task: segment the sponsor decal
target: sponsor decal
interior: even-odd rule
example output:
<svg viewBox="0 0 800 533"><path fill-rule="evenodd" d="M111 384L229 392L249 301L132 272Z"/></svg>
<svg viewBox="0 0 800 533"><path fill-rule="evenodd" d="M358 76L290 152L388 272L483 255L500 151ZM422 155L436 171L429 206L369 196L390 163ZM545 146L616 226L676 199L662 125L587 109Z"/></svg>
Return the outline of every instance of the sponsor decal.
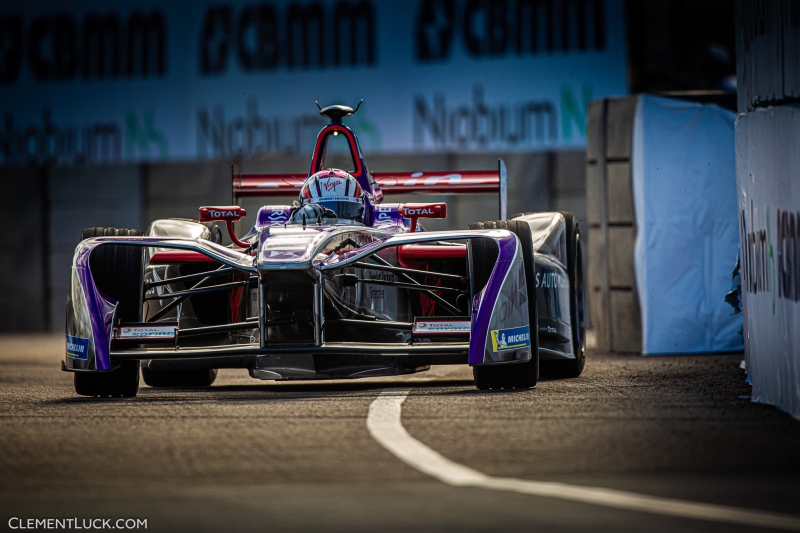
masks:
<svg viewBox="0 0 800 533"><path fill-rule="evenodd" d="M471 331L471 321L467 320L449 320L445 319L437 320L425 319L427 320L415 320L412 333L426 334L468 333Z"/></svg>
<svg viewBox="0 0 800 533"><path fill-rule="evenodd" d="M321 201L329 202L332 201L342 202L363 203L361 199L357 197L339 196L327 196L323 198L312 198L303 200L303 204L314 203Z"/></svg>
<svg viewBox="0 0 800 533"><path fill-rule="evenodd" d="M398 208L395 206L377 206L375 210L375 216L378 222L379 221L393 220L392 211Z"/></svg>
<svg viewBox="0 0 800 533"><path fill-rule="evenodd" d="M115 328L115 338L119 340L138 339L173 339L175 336L175 332L178 326L174 323L158 325L127 326L119 328Z"/></svg>
<svg viewBox="0 0 800 533"><path fill-rule="evenodd" d="M379 271L377 272L373 272L369 274L369 278L373 280L394 281L395 279L393 274L389 272L383 272Z"/></svg>
<svg viewBox="0 0 800 533"><path fill-rule="evenodd" d="M433 215L435 214L432 209L426 208L420 208L416 209L404 209L404 214L407 216L418 216L426 214Z"/></svg>
<svg viewBox="0 0 800 533"><path fill-rule="evenodd" d="M210 212L211 216L218 217L237 217L238 213L234 211L226 211L210 210Z"/></svg>
<svg viewBox="0 0 800 533"><path fill-rule="evenodd" d="M241 209L225 209L203 208L207 210L207 214L213 219L227 220L229 219L233 220L237 220L241 218L244 214Z"/></svg>
<svg viewBox="0 0 800 533"><path fill-rule="evenodd" d="M535 286L538 288L569 288L568 278L563 273L555 271L545 270L544 272L540 271L536 271Z"/></svg>
<svg viewBox="0 0 800 533"><path fill-rule="evenodd" d="M372 2L364 0L358 2L340 0L336 2L315 3L297 2L268 2L243 6L211 5L204 11L199 42L200 76L216 76L234 68L246 73L269 73L285 70L315 71L333 68L374 66L377 60L378 27L376 10ZM327 27L336 28L336 32L327 32Z"/></svg>
<svg viewBox="0 0 800 533"><path fill-rule="evenodd" d="M344 181L340 179L336 179L328 178L322 185L326 192L335 191L338 186L343 185Z"/></svg>
<svg viewBox="0 0 800 533"><path fill-rule="evenodd" d="M305 250L294 251L290 250L271 250L270 253L269 258L278 258L276 257L285 258L299 258L303 257Z"/></svg>
<svg viewBox="0 0 800 533"><path fill-rule="evenodd" d="M373 299L385 299L385 290L381 288L371 288L370 291L370 298Z"/></svg>
<svg viewBox="0 0 800 533"><path fill-rule="evenodd" d="M530 330L529 326L506 329L494 330L490 332L494 352L498 352L517 349L526 347L530 347Z"/></svg>
<svg viewBox="0 0 800 533"><path fill-rule="evenodd" d="M455 106L447 103L445 92L435 92L431 101L423 94L414 95L413 142L415 147L430 146L440 148L453 148L463 150L474 148L486 148L490 146L538 146L555 144L558 140L556 103L548 99L529 99L506 103L488 104L484 101L483 85L474 85L473 90L473 101L471 105L464 104Z"/></svg>
<svg viewBox="0 0 800 533"><path fill-rule="evenodd" d="M88 360L89 346L89 339L85 338L66 335L66 355L71 358L81 360Z"/></svg>

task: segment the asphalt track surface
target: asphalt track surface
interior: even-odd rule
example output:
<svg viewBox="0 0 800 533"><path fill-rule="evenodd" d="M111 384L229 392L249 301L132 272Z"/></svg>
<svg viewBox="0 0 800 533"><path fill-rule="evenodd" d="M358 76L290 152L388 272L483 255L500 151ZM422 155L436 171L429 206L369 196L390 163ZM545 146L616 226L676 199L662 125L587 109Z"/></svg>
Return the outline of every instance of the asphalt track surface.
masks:
<svg viewBox="0 0 800 533"><path fill-rule="evenodd" d="M800 423L774 409L749 402L737 355L664 357L611 356L590 352L585 374L578 379L540 382L534 390L517 392L480 392L474 388L468 367L441 367L412 376L351 381L277 383L252 380L244 370L223 370L214 386L204 390L141 389L136 399L101 400L74 396L71 375L59 371L64 336L0 336L0 528L9 528L9 518L147 518L147 531L340 531L345 532L472 531L756 531L764 528L676 517L506 491L447 485L400 460L372 437L366 423L371 406L383 392L409 391L402 405L402 424L409 436L453 462L491 477L554 482L800 516Z"/></svg>

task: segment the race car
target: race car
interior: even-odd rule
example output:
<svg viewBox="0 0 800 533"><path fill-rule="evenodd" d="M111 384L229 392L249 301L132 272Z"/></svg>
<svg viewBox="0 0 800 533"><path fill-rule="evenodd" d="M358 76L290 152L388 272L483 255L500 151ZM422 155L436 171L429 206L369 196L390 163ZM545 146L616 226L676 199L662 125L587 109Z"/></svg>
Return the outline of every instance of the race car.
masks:
<svg viewBox="0 0 800 533"><path fill-rule="evenodd" d="M242 175L234 164L232 175L233 198L297 194L293 204L261 206L250 231L239 237L233 225L247 214L239 205L200 207L197 220L167 219L153 221L145 233L132 229L88 228L75 250L67 305L65 371L73 372L76 394L99 397L135 397L141 377L151 387L199 387L212 385L220 368L245 368L253 378L265 380L317 380L399 375L423 371L440 364L471 365L478 389L523 389L535 386L541 372L559 376L580 376L586 360L583 274L579 226L573 214L557 212L506 215L506 170L502 160L494 171L389 173L372 173L367 167L355 132L342 121L359 109L337 104L319 109L330 122L319 132L307 175ZM426 232L418 219L447 217L445 203L386 203L384 193L476 193L499 192L500 220L472 223L466 230ZM346 139L352 170L326 168L326 148L333 135ZM218 222L224 222L232 244L223 247Z"/></svg>

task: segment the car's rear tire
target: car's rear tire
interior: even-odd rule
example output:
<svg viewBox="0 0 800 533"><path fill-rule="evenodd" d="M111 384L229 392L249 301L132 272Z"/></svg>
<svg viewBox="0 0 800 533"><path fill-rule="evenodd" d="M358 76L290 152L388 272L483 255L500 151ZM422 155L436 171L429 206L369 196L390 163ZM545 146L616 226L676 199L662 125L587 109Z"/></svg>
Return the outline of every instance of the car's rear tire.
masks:
<svg viewBox="0 0 800 533"><path fill-rule="evenodd" d="M523 363L507 363L473 366L474 381L478 389L484 390L493 389L523 389L535 387L539 374L538 337L538 318L536 302L535 271L532 236L529 226L523 222L510 220L480 222L469 225L470 229L505 229L517 235L522 246L527 291L529 306L528 310L531 336L531 359ZM473 239L471 261L473 292L481 289L487 282L496 261L496 247L486 239ZM494 247L490 253L489 247Z"/></svg>
<svg viewBox="0 0 800 533"><path fill-rule="evenodd" d="M143 380L148 386L156 388L165 387L187 388L211 386L214 382L218 373L217 369L168 370L154 370L146 367L142 367L142 376Z"/></svg>
<svg viewBox="0 0 800 533"><path fill-rule="evenodd" d="M94 250L89 259L90 269L96 285L100 291L119 302L116 316L124 322L137 322L141 320L142 296L142 263L143 249L139 247L119 245L102 245ZM96 397L135 397L139 387L139 369L140 365L138 361L123 361L112 370L107 372L75 372L74 377L74 387L77 394ZM139 230L99 227L83 229L81 240L96 237L116 237L143 236Z"/></svg>
<svg viewBox="0 0 800 533"><path fill-rule="evenodd" d="M579 225L573 213L561 212L565 219L567 250L567 271L570 287L570 318L573 341L573 352L576 359L564 360L546 360L541 362L542 375L551 378L572 378L580 376L585 368L586 356L585 292L583 276L582 253Z"/></svg>

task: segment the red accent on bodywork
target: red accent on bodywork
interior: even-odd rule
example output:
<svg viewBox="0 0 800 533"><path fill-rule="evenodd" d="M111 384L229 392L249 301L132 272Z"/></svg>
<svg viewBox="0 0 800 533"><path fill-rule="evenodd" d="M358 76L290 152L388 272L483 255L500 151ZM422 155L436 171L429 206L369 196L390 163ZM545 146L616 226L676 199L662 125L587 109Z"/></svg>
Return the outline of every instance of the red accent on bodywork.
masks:
<svg viewBox="0 0 800 533"><path fill-rule="evenodd" d="M217 261L202 253L193 251L161 251L156 253L149 259L149 264L168 264L177 263L200 262L217 262Z"/></svg>
<svg viewBox="0 0 800 533"><path fill-rule="evenodd" d="M419 292L419 298L422 317L436 317L436 307L437 301L432 298L423 292ZM428 277L423 277L423 284L428 285L432 284L440 287L442 284L442 278L437 278L431 283ZM442 295L441 291L433 291L438 296Z"/></svg>
<svg viewBox="0 0 800 533"><path fill-rule="evenodd" d="M241 248L245 249L249 247L250 243L240 240L236 235L234 230L233 223L230 219L226 223L227 230L232 243Z"/></svg>
<svg viewBox="0 0 800 533"><path fill-rule="evenodd" d="M412 244L398 247L398 262L405 268L418 268L424 262L435 260L462 259L466 258L466 245L453 245L449 246L433 245L424 245Z"/></svg>
<svg viewBox="0 0 800 533"><path fill-rule="evenodd" d="M240 311L243 292L243 287L237 287L229 292L229 308L230 312L229 319L231 323L236 323L240 321ZM231 275L231 281L241 281L243 276L235 274Z"/></svg>
<svg viewBox="0 0 800 533"><path fill-rule="evenodd" d="M233 226L233 222L237 221L246 216L246 210L238 206L204 206L199 209L199 222L224 221L230 238L235 245L241 248L248 248L250 243L239 240L235 233Z"/></svg>
<svg viewBox="0 0 800 533"><path fill-rule="evenodd" d="M446 218L446 203L410 203L401 205L398 209L398 213L405 218L411 220L410 232L416 232L418 218L433 218L442 219Z"/></svg>
<svg viewBox="0 0 800 533"><path fill-rule="evenodd" d="M234 197L259 196L296 195L307 178L305 175L293 174L249 174L247 175L234 175L233 191Z"/></svg>
<svg viewBox="0 0 800 533"><path fill-rule="evenodd" d="M414 218L433 218L442 219L446 218L447 212L447 207L446 203L407 203L399 206L398 213L405 218L411 219Z"/></svg>
<svg viewBox="0 0 800 533"><path fill-rule="evenodd" d="M498 171L494 170L459 171L401 173L377 172L373 174L374 180L386 194L399 193L481 193L498 192L500 181Z"/></svg>
<svg viewBox="0 0 800 533"><path fill-rule="evenodd" d="M322 170L322 152L321 148L323 140L327 143L328 138L333 135L334 132L338 132L343 135L347 139L353 162L356 168L351 174L357 178L361 176L363 171L358 148L354 134L345 127L340 124L329 124L322 129L318 135L312 158L311 174L315 173Z"/></svg>
<svg viewBox="0 0 800 533"><path fill-rule="evenodd" d="M420 193L490 193L499 191L499 176L497 170L485 170L483 171L451 171L424 173L402 173L380 172L372 174L377 189L381 194ZM307 176L299 174L252 174L242 175L234 174L233 179L233 197L294 195L298 194Z"/></svg>
<svg viewBox="0 0 800 533"><path fill-rule="evenodd" d="M199 213L198 218L200 222L227 221L237 221L246 216L246 211L244 208L237 206L204 206L199 208Z"/></svg>

